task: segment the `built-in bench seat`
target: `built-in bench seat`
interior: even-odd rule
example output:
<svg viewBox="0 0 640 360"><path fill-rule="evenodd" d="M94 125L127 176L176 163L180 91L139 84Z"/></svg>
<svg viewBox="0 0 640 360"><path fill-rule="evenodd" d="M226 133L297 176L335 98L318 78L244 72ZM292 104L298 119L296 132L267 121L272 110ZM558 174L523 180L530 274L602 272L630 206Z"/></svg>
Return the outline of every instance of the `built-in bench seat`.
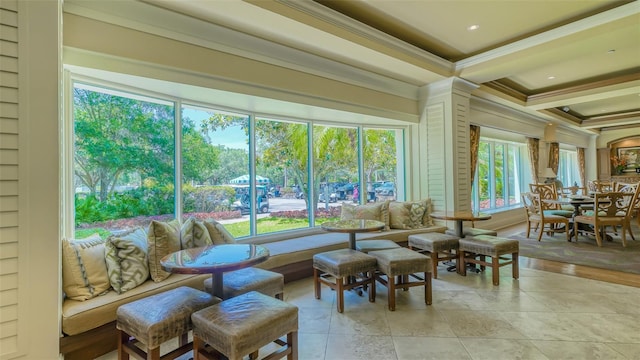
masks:
<svg viewBox="0 0 640 360"><path fill-rule="evenodd" d="M141 298L181 286L188 286L203 290L203 281L211 275L188 275L172 274L169 278L157 284L150 279L140 286L119 295L113 291L101 296L84 301L65 299L62 306L62 330L65 336L61 337L60 345L61 351L65 356L65 360L86 359L99 356L116 348L116 335L115 328L116 310L118 306ZM271 257L257 266L284 274L286 282L311 276L313 271L312 262L313 255L326 251L347 248L349 235L345 233L331 233L316 229L309 234L261 244L269 249ZM446 226L432 226L425 228L403 230L393 229L386 231L357 234L357 239L388 239L404 245L408 240L409 235L430 232L445 232Z"/></svg>

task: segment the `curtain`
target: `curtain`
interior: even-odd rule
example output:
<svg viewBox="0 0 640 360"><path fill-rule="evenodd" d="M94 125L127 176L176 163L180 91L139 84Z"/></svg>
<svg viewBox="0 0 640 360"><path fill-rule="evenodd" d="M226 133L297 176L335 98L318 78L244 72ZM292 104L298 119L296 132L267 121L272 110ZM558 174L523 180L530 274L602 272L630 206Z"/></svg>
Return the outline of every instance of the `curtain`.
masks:
<svg viewBox="0 0 640 360"><path fill-rule="evenodd" d="M478 153L480 137L480 126L474 125L470 125L470 168L471 166L470 178L471 186L473 186L477 164L478 157Z"/></svg>
<svg viewBox="0 0 640 360"><path fill-rule="evenodd" d="M581 182L581 187L586 187L585 163L585 148L577 148L577 158L579 169L579 174Z"/></svg>
<svg viewBox="0 0 640 360"><path fill-rule="evenodd" d="M535 138L527 138L527 145L530 163L530 168L532 179L534 183L539 183L538 175L539 143L539 139Z"/></svg>
<svg viewBox="0 0 640 360"><path fill-rule="evenodd" d="M558 174L559 160L559 144L556 142L551 142L549 148L548 166L552 169L555 174Z"/></svg>

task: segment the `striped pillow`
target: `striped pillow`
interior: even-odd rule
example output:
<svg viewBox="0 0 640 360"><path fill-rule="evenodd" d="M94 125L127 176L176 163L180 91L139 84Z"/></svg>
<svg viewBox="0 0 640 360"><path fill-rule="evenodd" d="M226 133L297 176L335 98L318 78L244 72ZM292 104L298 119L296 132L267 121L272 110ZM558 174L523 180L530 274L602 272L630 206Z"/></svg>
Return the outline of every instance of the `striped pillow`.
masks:
<svg viewBox="0 0 640 360"><path fill-rule="evenodd" d="M98 234L94 234L87 238L78 240L70 240L64 239L62 242L62 257L63 289L68 299L83 301L90 299L103 293L109 290L111 286L109 280L105 258L105 239L102 239Z"/></svg>

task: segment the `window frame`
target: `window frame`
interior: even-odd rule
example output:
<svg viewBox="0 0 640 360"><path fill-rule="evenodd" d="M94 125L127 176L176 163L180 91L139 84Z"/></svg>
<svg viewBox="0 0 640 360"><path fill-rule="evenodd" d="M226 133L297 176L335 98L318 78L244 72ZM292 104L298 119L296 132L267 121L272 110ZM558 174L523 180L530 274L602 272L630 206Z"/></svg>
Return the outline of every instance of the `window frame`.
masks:
<svg viewBox="0 0 640 360"><path fill-rule="evenodd" d="M174 108L174 145L175 149L174 190L174 216L178 219L183 218L182 168L181 143L183 106L224 111L249 115L249 172L255 175L256 168L255 157L255 127L256 119L267 119L275 121L287 121L306 124L308 128L308 178L312 180L313 170L312 148L313 144L313 125L355 128L358 135L358 175L359 183L366 186L366 181L363 177L364 159L362 138L365 129L381 129L394 130L396 135L396 149L397 195L399 200L406 198L406 160L405 151L409 141L408 132L410 125L376 125L329 120L317 119L303 119L271 113L266 113L234 108L211 102L198 101L145 90L122 84L114 83L74 73L70 70L64 69L64 101L61 143L61 158L62 172L61 191L62 231L63 237L73 238L75 234L74 169L74 138L73 89L78 83L108 91L144 100L148 97L173 104ZM256 210L253 206L250 213L250 235L239 239L265 237L282 232L258 234ZM309 209L309 227L283 231L284 232L308 231L316 227L315 209ZM252 184L252 194L256 195L255 184ZM311 189L309 196L316 196Z"/></svg>

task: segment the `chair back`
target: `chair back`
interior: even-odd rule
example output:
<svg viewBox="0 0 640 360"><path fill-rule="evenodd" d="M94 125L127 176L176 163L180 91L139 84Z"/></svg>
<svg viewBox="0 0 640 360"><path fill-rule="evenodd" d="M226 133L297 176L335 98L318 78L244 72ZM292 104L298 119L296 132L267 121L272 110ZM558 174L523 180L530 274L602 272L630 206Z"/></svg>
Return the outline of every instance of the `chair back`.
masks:
<svg viewBox="0 0 640 360"><path fill-rule="evenodd" d="M640 182L636 183L631 183L613 182L613 191L618 192L627 192L636 193L636 197L633 204L632 209L640 209L640 194Z"/></svg>
<svg viewBox="0 0 640 360"><path fill-rule="evenodd" d="M612 191L612 184L610 181L596 180L590 180L588 183L588 188L589 192L593 193L602 192L608 192Z"/></svg>
<svg viewBox="0 0 640 360"><path fill-rule="evenodd" d="M553 210L560 209L560 205L546 202L542 200L558 200L558 195L555 183L535 183L530 185L531 192L539 195L540 206L542 210Z"/></svg>
<svg viewBox="0 0 640 360"><path fill-rule="evenodd" d="M595 194L594 203L594 215L596 219L603 217L625 217L630 216L637 196L637 191L632 192L617 192L599 193Z"/></svg>
<svg viewBox="0 0 640 360"><path fill-rule="evenodd" d="M542 216L543 213L541 209L541 203L540 196L538 193L529 192L521 194L523 204L528 217L537 216Z"/></svg>

